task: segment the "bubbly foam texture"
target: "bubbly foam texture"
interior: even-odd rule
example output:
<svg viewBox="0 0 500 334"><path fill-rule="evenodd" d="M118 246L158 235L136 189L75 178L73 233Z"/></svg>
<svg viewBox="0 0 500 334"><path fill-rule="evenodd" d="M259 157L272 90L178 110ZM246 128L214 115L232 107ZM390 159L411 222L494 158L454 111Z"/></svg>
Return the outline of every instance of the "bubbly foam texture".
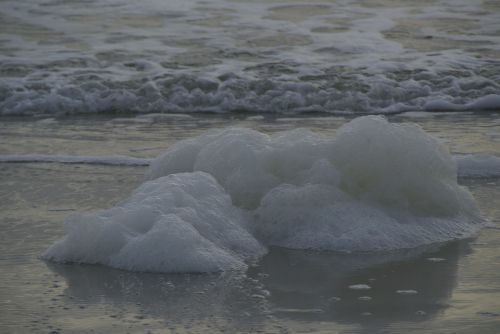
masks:
<svg viewBox="0 0 500 334"><path fill-rule="evenodd" d="M302 128L269 136L253 130L234 128L210 133L177 143L153 161L147 173L147 181L136 190L128 200L111 209L94 214L70 217L67 222L67 236L49 249L43 257L62 262L99 263L132 270L177 272L194 271L211 271L244 268L245 261L263 254L266 246L353 252L362 251L386 251L420 246L473 235L482 225L474 200L468 191L457 184L457 173L454 159L440 143L417 126L408 124L390 124L383 117L365 116L354 120L338 129L336 137L324 137Z"/></svg>
<svg viewBox="0 0 500 334"><path fill-rule="evenodd" d="M43 257L54 261L63 262L67 261L103 264L122 269L159 272L206 272L246 268L244 260L262 255L265 249L242 225L242 211L231 204L231 199L213 177L205 172L174 174L143 183L127 201L111 209L91 215L74 215L66 221L67 236L52 246L44 253Z"/></svg>
<svg viewBox="0 0 500 334"><path fill-rule="evenodd" d="M295 113L322 112L336 114L364 113L369 114L390 114L408 111L431 111L500 110L500 86L498 78L476 77L476 81L471 83L469 77L476 76L482 65L478 65L477 69L471 68L459 74L452 68L439 72L423 70L425 74L405 79L400 73L415 70L401 67L393 72L377 71L375 76L361 67L354 68L348 71L354 76L349 77L344 69L327 70L329 73L290 79L286 81L267 79L257 79L244 74L226 80L208 75L202 77L175 75L171 78L141 79L120 83L109 83L109 79L104 76L95 76L87 82L70 74L56 82L46 82L35 84L4 81L0 86L0 115L7 116L44 114L48 115L102 113L189 113L210 112L221 113L228 112ZM448 76L448 83L444 84L442 76ZM54 86L49 91L47 86Z"/></svg>
<svg viewBox="0 0 500 334"><path fill-rule="evenodd" d="M231 1L217 0L201 3L195 0L175 1L143 1L140 6L125 0L99 0L88 2L38 0L20 4L14 0L4 0L0 9L2 38L0 48L0 115L34 115L43 114L161 112L166 113L251 111L273 113L314 112L348 113L393 113L407 111L500 109L500 40L498 36L499 11L489 2L477 0L436 1L410 4L402 0L366 5L366 1L346 0L314 4L298 1L288 4L278 1Z"/></svg>
<svg viewBox="0 0 500 334"><path fill-rule="evenodd" d="M457 164L459 168L459 175L463 177L474 178L493 178L500 177L500 157L490 155L468 154L469 155L458 156L455 158Z"/></svg>

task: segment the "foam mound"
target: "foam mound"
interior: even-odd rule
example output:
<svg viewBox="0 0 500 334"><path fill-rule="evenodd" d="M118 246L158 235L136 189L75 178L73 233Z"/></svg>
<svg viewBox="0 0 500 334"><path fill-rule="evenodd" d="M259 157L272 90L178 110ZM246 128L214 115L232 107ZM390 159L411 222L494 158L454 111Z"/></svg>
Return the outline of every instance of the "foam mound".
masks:
<svg viewBox="0 0 500 334"><path fill-rule="evenodd" d="M407 124L390 124L383 117L368 116L355 119L338 129L335 137L325 137L302 128L270 136L248 129L227 129L176 143L152 162L146 176L148 180L136 190L130 199L114 208L95 214L70 218L67 223L68 235L45 253L46 258L62 262L99 263L132 270L177 272L225 270L244 267L247 260L263 254L266 246L353 252L384 251L415 247L471 236L483 225L472 194L457 183L457 168L454 159L438 140L428 135L419 126Z"/></svg>
<svg viewBox="0 0 500 334"><path fill-rule="evenodd" d="M189 174L183 173L163 177L143 183L127 201L111 209L88 215L74 215L66 221L66 237L57 242L44 253L44 258L59 262L76 262L108 265L114 267L130 270L160 272L210 272L245 268L244 260L264 254L265 248L241 226L242 218L241 210L233 206L229 197L215 180L209 174L198 172Z"/></svg>

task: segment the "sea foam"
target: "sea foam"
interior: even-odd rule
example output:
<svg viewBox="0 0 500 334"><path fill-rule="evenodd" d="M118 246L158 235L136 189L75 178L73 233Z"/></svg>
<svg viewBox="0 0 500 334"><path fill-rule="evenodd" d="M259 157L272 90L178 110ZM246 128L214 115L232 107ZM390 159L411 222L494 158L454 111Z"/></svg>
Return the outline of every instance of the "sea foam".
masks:
<svg viewBox="0 0 500 334"><path fill-rule="evenodd" d="M245 268L244 260L264 254L265 249L257 240L248 233L242 225L242 211L231 204L230 198L211 175L201 172L170 175L146 182L136 189L129 199L113 208L89 215L76 215L69 217L66 223L66 237L49 248L44 254L45 258L59 262L72 262L97 263L130 270L161 272L205 272Z"/></svg>
<svg viewBox="0 0 500 334"><path fill-rule="evenodd" d="M253 130L234 128L213 132L175 144L152 162L146 176L148 180L135 191L129 199L113 208L93 214L74 216L67 220L67 236L45 251L44 258L62 262L98 263L131 270L173 272L201 272L245 268L245 263L264 254L267 246L351 252L386 251L409 248L471 236L483 225L473 198L467 189L457 184L457 169L455 161L443 145L414 124L391 124L381 117L367 116L355 119L338 129L335 137L326 137L304 129L299 129L269 136Z"/></svg>
<svg viewBox="0 0 500 334"><path fill-rule="evenodd" d="M9 154L5 155L0 155L0 163L52 163L75 164L103 165L112 166L146 166L150 164L151 160L118 155L108 156L84 156L62 155L32 154L26 154L22 155L18 154Z"/></svg>
<svg viewBox="0 0 500 334"><path fill-rule="evenodd" d="M475 178L496 178L500 177L500 157L489 155L478 155L471 154L467 155L457 156L455 159L459 168L459 175L464 177Z"/></svg>
<svg viewBox="0 0 500 334"><path fill-rule="evenodd" d="M142 78L122 83L116 83L104 76L91 82L65 81L76 76L69 74L55 82L46 79L38 84L21 83L7 79L0 83L0 116L16 116L119 113L127 114L168 113L178 114L211 112L216 113L245 112L272 114L282 114L318 112L334 114L392 114L410 111L450 111L499 110L500 104L499 83L470 70L478 79L464 88L468 78L454 77L443 87L442 78L445 74L427 73L418 78L414 77L404 80L398 78L398 71L383 74L363 73L361 68L346 73L324 74L329 79L324 82L321 75L306 82L296 78L287 82L269 79L259 79L233 74L226 80L209 76L180 75L167 79L158 74L158 79ZM46 87L56 87L47 92ZM143 124L152 120L142 119ZM48 75L37 74L43 78Z"/></svg>

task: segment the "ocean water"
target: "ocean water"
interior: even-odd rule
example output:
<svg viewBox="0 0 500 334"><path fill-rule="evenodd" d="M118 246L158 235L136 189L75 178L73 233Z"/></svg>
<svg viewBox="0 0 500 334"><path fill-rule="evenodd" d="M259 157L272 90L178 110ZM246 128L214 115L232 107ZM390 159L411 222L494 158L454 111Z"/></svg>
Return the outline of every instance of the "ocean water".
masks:
<svg viewBox="0 0 500 334"><path fill-rule="evenodd" d="M265 1L219 0L210 1L46 0L22 1L0 0L0 333L400 333L497 333L500 326L500 41L500 3L486 0L430 0L414 2L398 0Z"/></svg>
<svg viewBox="0 0 500 334"><path fill-rule="evenodd" d="M14 1L2 0L0 10L0 114L7 115L74 114L78 113L215 112L245 111L268 113L324 112L331 113L391 113L420 110L498 110L500 103L500 58L499 3L494 0L429 0L416 2L392 0L254 1L230 0L202 1L171 1L149 0L138 3L127 0L89 0L75 1L53 0Z"/></svg>

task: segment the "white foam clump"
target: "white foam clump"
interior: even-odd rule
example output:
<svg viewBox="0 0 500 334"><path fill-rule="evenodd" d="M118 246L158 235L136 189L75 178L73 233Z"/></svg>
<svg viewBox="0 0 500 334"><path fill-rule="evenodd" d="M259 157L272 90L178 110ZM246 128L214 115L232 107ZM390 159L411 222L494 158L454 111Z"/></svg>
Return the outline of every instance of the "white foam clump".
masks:
<svg viewBox="0 0 500 334"><path fill-rule="evenodd" d="M349 285L349 289L356 290L367 290L372 288L368 285L364 284L355 284L353 285Z"/></svg>
<svg viewBox="0 0 500 334"><path fill-rule="evenodd" d="M482 226L474 200L468 191L457 184L456 164L448 151L434 138L415 125L389 123L381 116L366 116L354 120L338 129L336 137L325 137L303 129L294 130L270 136L248 129L227 129L179 142L153 161L147 174L148 180L125 203L104 212L69 220L67 237L47 251L46 257L59 261L101 263L126 269L164 271L210 271L241 267L246 259L259 255L264 251L261 245L294 248L345 251L381 251L408 248L470 236Z"/></svg>
<svg viewBox="0 0 500 334"><path fill-rule="evenodd" d="M463 177L474 178L487 178L500 177L500 157L489 155L485 155L470 154L466 155L458 156L455 158L458 168L459 176Z"/></svg>
<svg viewBox="0 0 500 334"><path fill-rule="evenodd" d="M146 182L139 187L127 201L113 208L93 214L72 216L66 222L67 236L53 245L43 254L44 258L59 262L77 262L103 264L118 268L141 271L164 272L209 272L244 268L246 259L261 255L265 249L240 225L242 220L240 210L232 205L229 197L211 175L199 172L195 173L170 175Z"/></svg>
<svg viewBox="0 0 500 334"><path fill-rule="evenodd" d="M359 117L340 128L335 138L327 138L303 129L286 132L271 137L249 129L230 129L181 142L171 148L151 164L148 175L150 179L183 171L204 171L214 176L230 195L235 205L248 210L254 234L266 244L295 248L305 248L347 251L368 251L407 248L469 235L477 229L478 212L471 194L457 183L456 165L448 151L434 138L428 135L419 126L406 124L390 124L383 118L375 116Z"/></svg>

